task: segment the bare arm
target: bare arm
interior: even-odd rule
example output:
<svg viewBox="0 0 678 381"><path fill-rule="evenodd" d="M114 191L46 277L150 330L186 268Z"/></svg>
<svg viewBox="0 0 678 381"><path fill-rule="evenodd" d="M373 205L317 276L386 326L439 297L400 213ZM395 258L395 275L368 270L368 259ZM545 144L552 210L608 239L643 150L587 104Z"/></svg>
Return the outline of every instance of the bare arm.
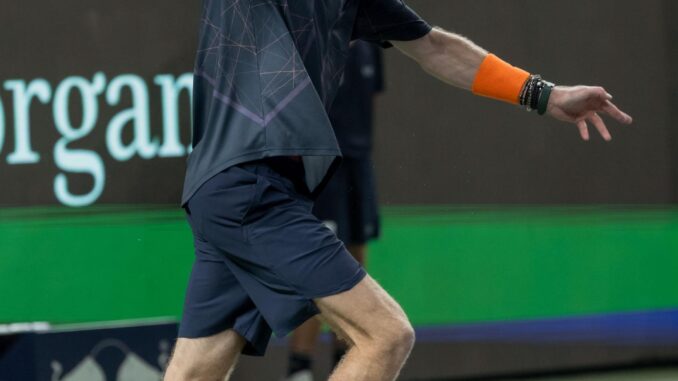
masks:
<svg viewBox="0 0 678 381"><path fill-rule="evenodd" d="M435 27L429 34L417 40L404 42L393 42L398 49L419 63L424 70L446 83L467 90L471 89L479 68L488 52L464 37L456 34L450 33ZM593 124L605 140L611 140L611 136L599 113L606 114L621 123L628 124L632 123L632 118L618 109L611 101L612 97L603 87L575 86L576 87L558 86L553 91L547 109L548 114L556 119L576 124L583 139L589 141L588 122Z"/></svg>
<svg viewBox="0 0 678 381"><path fill-rule="evenodd" d="M424 70L435 77L446 83L463 89L470 90L479 67L485 58L488 52L464 37L456 34L450 33L435 27L429 34L417 40L400 42L395 40L393 44L404 53L419 63Z"/></svg>

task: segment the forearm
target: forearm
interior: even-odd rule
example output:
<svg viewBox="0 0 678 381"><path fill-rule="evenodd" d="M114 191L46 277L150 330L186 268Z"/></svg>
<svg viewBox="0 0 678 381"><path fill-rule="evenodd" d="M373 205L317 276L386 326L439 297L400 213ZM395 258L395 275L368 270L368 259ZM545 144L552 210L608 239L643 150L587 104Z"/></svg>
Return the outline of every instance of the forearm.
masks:
<svg viewBox="0 0 678 381"><path fill-rule="evenodd" d="M499 100L513 104L526 106L530 109L537 109L540 98L541 92L546 83L538 76L532 76L527 72L504 61L476 45L465 37L436 28L427 35L417 40L397 44L398 48L418 62L423 69L444 82L463 89L470 90L477 95ZM548 95L542 99L544 107L548 101Z"/></svg>
<svg viewBox="0 0 678 381"><path fill-rule="evenodd" d="M418 40L403 42L394 42L395 46L420 64L424 70L444 82L463 89L471 90L476 75L481 64L488 54L488 52L464 37L435 27L429 34Z"/></svg>
<svg viewBox="0 0 678 381"><path fill-rule="evenodd" d="M526 107L530 110L538 110L540 115L547 113L560 120L576 123L584 140L589 140L587 121L593 123L605 140L610 140L611 136L599 114L604 112L623 124L631 124L632 118L620 110L611 102L612 96L600 87L568 87L560 86L553 88L553 84L542 80L540 76L533 75L502 60L486 51L464 37L435 27L430 33L419 39L406 42L393 42L396 47L419 63L422 68L445 83L464 89L473 91L474 94Z"/></svg>

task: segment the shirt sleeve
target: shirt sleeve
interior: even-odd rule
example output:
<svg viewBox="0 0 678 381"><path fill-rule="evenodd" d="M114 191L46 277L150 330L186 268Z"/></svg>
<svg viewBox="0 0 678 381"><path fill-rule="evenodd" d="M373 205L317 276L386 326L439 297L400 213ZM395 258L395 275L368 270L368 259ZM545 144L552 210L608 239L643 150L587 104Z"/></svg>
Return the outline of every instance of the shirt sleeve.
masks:
<svg viewBox="0 0 678 381"><path fill-rule="evenodd" d="M360 39L377 43L385 47L391 46L390 41L410 41L423 37L431 31L432 27L401 0L359 0L359 6L353 32L353 39Z"/></svg>

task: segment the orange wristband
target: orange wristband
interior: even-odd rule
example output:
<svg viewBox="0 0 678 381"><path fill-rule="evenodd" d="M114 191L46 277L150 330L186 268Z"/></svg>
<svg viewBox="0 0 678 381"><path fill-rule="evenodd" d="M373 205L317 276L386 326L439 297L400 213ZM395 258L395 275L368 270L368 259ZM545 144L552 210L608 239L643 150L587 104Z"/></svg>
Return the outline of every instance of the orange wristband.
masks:
<svg viewBox="0 0 678 381"><path fill-rule="evenodd" d="M476 75L472 88L472 92L476 95L482 96L515 104L519 104L520 100L520 94L525 84L530 77L530 73L506 63L493 54L489 54L482 63Z"/></svg>

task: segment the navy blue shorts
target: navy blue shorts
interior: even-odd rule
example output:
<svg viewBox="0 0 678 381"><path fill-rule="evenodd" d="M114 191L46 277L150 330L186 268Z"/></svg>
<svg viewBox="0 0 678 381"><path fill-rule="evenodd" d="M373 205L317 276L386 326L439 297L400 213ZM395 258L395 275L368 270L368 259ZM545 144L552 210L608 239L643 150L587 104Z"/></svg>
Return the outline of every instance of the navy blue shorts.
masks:
<svg viewBox="0 0 678 381"><path fill-rule="evenodd" d="M196 338L210 336L231 328L247 340L243 354L264 355L272 332L281 338L319 312L312 299L336 294L349 290L362 280L366 274L363 268L356 262L333 232L312 214L313 202L302 183L303 167L287 159L279 159L245 164L229 168L207 181L186 204L187 217L193 231L196 257L188 287L179 337Z"/></svg>
<svg viewBox="0 0 678 381"><path fill-rule="evenodd" d="M317 217L325 222L338 236L344 243L359 245L364 244L370 240L378 238L380 233L380 226L375 179L372 161L369 157L363 158L344 157L341 165L315 202L314 213Z"/></svg>

